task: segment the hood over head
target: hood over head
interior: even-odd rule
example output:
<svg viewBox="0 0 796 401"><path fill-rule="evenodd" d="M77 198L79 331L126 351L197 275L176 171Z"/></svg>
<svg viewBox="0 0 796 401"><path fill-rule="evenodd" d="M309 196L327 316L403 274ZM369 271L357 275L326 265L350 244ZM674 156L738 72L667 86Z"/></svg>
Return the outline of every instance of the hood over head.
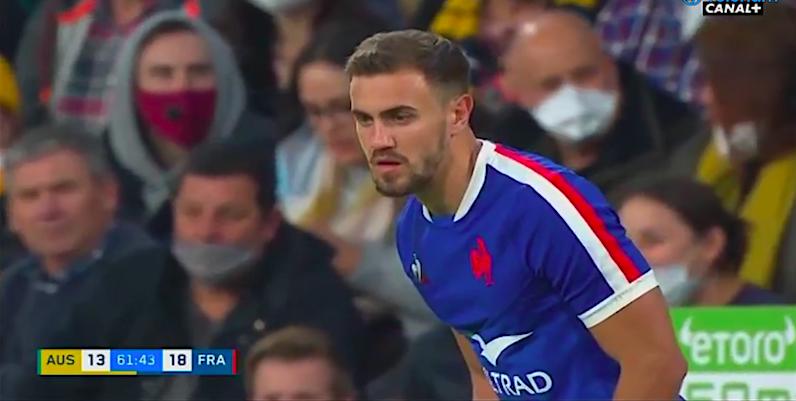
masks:
<svg viewBox="0 0 796 401"><path fill-rule="evenodd" d="M169 11L158 13L144 21L127 40L117 61L117 77L118 81L113 94L113 107L109 128L109 143L114 156L121 165L143 182L143 197L149 211L155 211L170 195L170 182L175 176L178 168L168 171L158 163L145 139L135 102L136 71L142 43L149 38L151 32L166 23L182 22L204 39L210 53L216 78L216 94L214 118L205 141L225 139L232 135L246 107L246 99L244 81L237 65L233 50L211 26L199 19L191 18L181 11Z"/></svg>

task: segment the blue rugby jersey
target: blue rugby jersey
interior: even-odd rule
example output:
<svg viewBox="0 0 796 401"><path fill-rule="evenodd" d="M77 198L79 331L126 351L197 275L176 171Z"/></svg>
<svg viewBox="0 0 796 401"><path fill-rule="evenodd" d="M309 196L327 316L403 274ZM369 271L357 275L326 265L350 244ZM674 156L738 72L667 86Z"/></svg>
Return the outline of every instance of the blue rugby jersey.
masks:
<svg viewBox="0 0 796 401"><path fill-rule="evenodd" d="M625 234L615 213L599 190L586 180L540 156L524 153L483 140L471 180L455 216L433 218L417 198L411 197L399 218L397 232L398 250L406 272L437 316L469 339L496 394L503 400L558 400L611 399L619 377L619 364L602 350L588 330L658 285L649 266Z"/></svg>

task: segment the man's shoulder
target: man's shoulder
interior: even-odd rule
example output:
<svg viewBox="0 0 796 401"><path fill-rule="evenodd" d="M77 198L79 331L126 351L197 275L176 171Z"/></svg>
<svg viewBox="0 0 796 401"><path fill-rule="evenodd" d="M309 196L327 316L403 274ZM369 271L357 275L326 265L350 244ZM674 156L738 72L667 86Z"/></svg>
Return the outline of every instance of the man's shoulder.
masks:
<svg viewBox="0 0 796 401"><path fill-rule="evenodd" d="M542 202L557 190L560 184L570 179L574 174L569 170L540 155L497 144L494 153L487 163L487 168L484 185L479 196L487 200L491 210L511 211L515 218L525 217L527 209L537 209L537 202Z"/></svg>
<svg viewBox="0 0 796 401"><path fill-rule="evenodd" d="M101 278L102 286L109 289L111 293L116 293L117 290L125 292L133 290L153 289L158 287L165 271L173 261L169 251L164 247L143 247L129 251L112 258L105 259L101 267Z"/></svg>
<svg viewBox="0 0 796 401"><path fill-rule="evenodd" d="M492 185L490 190L504 191L509 187L517 188L522 196L549 198L555 196L571 202L575 201L582 196L589 197L599 190L596 185L569 168L559 164L548 158L534 153L519 150L497 144L495 154L489 164L493 171L493 177L509 178L500 185ZM487 181L491 177L487 174Z"/></svg>
<svg viewBox="0 0 796 401"><path fill-rule="evenodd" d="M269 276L278 280L286 279L295 282L307 284L314 283L318 277L334 277L332 263L334 252L330 245L312 234L290 224L283 222L275 238L268 246L264 260L273 275Z"/></svg>
<svg viewBox="0 0 796 401"><path fill-rule="evenodd" d="M37 262L33 256L29 255L11 264L0 276L0 296L3 296L4 293L8 291L10 287L18 285L20 282L24 282L28 276L30 272L38 268Z"/></svg>
<svg viewBox="0 0 796 401"><path fill-rule="evenodd" d="M530 184L529 174L536 176L548 181L552 180L557 176L564 176L577 175L572 170L564 166L541 154L524 150L501 144L495 144L495 149L493 154L488 161L488 166L501 175L510 177L519 184L526 186Z"/></svg>
<svg viewBox="0 0 796 401"><path fill-rule="evenodd" d="M509 230L513 233L541 233L550 232L549 227L573 218L579 219L589 217L597 211L604 211L609 205L600 189L593 183L566 167L562 166L543 156L498 145L489 165L492 169L487 174L486 193L480 194L489 201L484 203L496 214L484 224L496 224L496 219L504 223L504 230Z"/></svg>
<svg viewBox="0 0 796 401"><path fill-rule="evenodd" d="M345 283L335 270L332 263L334 251L329 245L311 234L285 223L280 230L275 242L269 245L269 249L273 249L273 253L265 256L262 273L256 285L262 288L263 299L271 308L290 307L305 307L323 310L336 308L342 302L350 302L351 295Z"/></svg>

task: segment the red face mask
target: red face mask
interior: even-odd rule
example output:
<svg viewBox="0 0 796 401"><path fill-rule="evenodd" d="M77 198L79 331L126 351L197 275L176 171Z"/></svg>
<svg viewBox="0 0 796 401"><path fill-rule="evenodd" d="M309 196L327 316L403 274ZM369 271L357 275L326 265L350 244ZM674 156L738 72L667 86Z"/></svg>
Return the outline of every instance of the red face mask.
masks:
<svg viewBox="0 0 796 401"><path fill-rule="evenodd" d="M205 90L188 90L175 92L159 93L145 91L138 89L135 94L139 113L144 122L153 128L153 133L185 148L191 148L204 140L212 123L214 117L216 93L215 89Z"/></svg>

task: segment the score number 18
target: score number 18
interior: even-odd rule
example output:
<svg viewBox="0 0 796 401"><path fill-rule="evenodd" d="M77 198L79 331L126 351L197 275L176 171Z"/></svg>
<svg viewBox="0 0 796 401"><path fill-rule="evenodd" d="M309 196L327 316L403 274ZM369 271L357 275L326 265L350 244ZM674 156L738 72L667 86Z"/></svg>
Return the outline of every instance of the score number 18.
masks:
<svg viewBox="0 0 796 401"><path fill-rule="evenodd" d="M192 372L192 350L188 349L182 350L163 350L163 372Z"/></svg>

